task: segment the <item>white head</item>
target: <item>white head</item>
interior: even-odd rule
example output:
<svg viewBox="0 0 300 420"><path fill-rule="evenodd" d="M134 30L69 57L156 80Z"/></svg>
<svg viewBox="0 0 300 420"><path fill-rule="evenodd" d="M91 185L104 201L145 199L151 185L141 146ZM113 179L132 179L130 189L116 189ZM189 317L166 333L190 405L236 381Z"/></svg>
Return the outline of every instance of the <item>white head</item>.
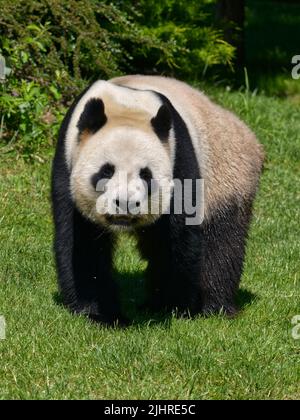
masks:
<svg viewBox="0 0 300 420"><path fill-rule="evenodd" d="M163 213L168 212L172 193L173 165L171 137L172 137L172 125L171 112L155 93L148 91L137 91L113 85L106 82L98 82L97 88L93 87L85 94L76 107L70 122L66 139L66 155L71 173L71 190L74 201L80 212L90 220L113 229L140 227L154 222Z"/></svg>

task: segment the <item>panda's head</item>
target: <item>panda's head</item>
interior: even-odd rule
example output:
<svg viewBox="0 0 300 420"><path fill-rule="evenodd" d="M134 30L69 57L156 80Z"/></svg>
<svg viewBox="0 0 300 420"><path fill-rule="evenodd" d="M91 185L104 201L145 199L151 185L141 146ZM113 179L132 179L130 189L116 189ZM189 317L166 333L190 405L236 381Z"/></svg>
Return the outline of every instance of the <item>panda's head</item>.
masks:
<svg viewBox="0 0 300 420"><path fill-rule="evenodd" d="M163 103L158 95L149 91L137 91L113 85L102 81L100 86L94 87L81 99L74 112L67 133L66 152L71 174L70 181L72 197L79 211L92 222L100 224L112 229L133 229L152 223L169 210L173 186L173 169L172 122L171 110L168 105Z"/></svg>

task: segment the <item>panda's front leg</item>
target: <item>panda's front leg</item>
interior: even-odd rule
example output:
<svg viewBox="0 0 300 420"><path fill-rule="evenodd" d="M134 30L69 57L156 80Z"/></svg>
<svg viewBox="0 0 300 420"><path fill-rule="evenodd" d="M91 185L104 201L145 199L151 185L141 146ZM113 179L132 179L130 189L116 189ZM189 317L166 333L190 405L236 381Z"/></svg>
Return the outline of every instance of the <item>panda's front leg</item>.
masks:
<svg viewBox="0 0 300 420"><path fill-rule="evenodd" d="M197 314L201 311L201 304L200 295L201 289L199 281L199 275L201 268L201 239L199 235L199 226L193 226L183 225L182 220L176 218L171 225L170 236L170 242L171 248L170 257L170 273L172 273L169 279L168 292L168 306L175 310L179 316L193 316Z"/></svg>
<svg viewBox="0 0 300 420"><path fill-rule="evenodd" d="M237 314L238 310L236 300L243 269L246 242L251 216L252 200L244 201L244 203L241 199L239 203L234 203L216 211L212 217L201 225L201 268L200 272L201 312L204 315L209 315L222 313L228 316L233 316Z"/></svg>
<svg viewBox="0 0 300 420"><path fill-rule="evenodd" d="M148 261L148 268L146 274L147 300L144 307L153 312L164 311L174 311L178 316L187 315L194 315L200 311L200 292L199 273L200 251L200 244L198 228L186 226L182 224L182 220L177 220L172 216L165 215L152 227L144 230L139 236L139 243L142 254Z"/></svg>
<svg viewBox="0 0 300 420"><path fill-rule="evenodd" d="M55 224L55 250L57 266L59 286L64 305L75 314L84 314L94 321L109 324L123 324L125 321L121 314L116 284L112 277L112 256L113 240L110 234L87 221L69 202L69 207L60 208L56 211Z"/></svg>

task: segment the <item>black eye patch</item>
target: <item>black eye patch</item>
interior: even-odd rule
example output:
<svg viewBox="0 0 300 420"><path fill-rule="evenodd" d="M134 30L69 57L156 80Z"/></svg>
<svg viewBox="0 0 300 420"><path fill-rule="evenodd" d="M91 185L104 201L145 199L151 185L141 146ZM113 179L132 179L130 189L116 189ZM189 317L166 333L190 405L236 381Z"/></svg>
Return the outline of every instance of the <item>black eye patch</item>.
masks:
<svg viewBox="0 0 300 420"><path fill-rule="evenodd" d="M148 188L149 190L151 186L151 180L153 179L153 175L151 170L147 167L141 169L139 174L141 179L147 184Z"/></svg>
<svg viewBox="0 0 300 420"><path fill-rule="evenodd" d="M111 179L115 172L115 166L109 163L105 163L98 172L92 176L91 181L92 184L95 189L97 188L97 185L100 181L105 180Z"/></svg>

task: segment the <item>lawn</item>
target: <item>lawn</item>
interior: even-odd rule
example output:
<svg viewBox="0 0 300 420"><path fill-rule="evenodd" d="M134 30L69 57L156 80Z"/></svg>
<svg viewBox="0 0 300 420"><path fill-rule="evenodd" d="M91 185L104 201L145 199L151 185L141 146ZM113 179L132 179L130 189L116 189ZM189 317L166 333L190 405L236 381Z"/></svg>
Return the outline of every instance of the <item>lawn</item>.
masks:
<svg viewBox="0 0 300 420"><path fill-rule="evenodd" d="M72 316L59 303L52 252L52 225L49 196L50 161L43 164L30 164L1 153L0 180L1 211L0 216L0 315L4 315L7 323L7 338L0 342L1 361L0 370L0 399L95 399L295 399L300 397L299 385L300 371L300 341L292 338L291 318L300 313L299 263L299 240L300 108L287 101L242 93L231 93L220 90L211 92L217 101L234 110L249 123L265 146L267 157L259 195L255 207L255 215L249 240L246 266L239 297L241 312L238 318L232 320L216 317L208 319L180 320L162 316L153 320L135 310L143 296L143 270L146 264L138 258L132 239L122 238L115 258L116 270L122 292L124 306L135 323L126 330L109 329L92 324L84 318Z"/></svg>

